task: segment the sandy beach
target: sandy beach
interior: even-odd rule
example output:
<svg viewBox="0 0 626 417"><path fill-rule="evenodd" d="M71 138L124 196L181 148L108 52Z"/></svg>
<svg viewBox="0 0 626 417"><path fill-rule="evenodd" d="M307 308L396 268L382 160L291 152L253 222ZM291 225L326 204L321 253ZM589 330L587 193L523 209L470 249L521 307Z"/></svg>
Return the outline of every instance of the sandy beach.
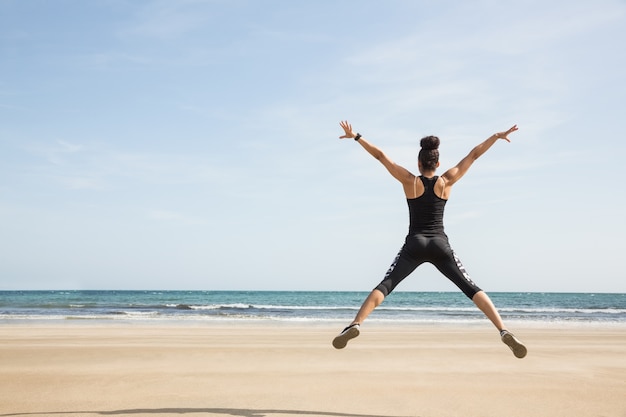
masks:
<svg viewBox="0 0 626 417"><path fill-rule="evenodd" d="M515 332L528 345L529 355L517 360L489 326L421 325L364 325L361 336L342 350L333 349L330 342L339 329L337 325L215 323L166 325L137 323L57 324L5 324L0 326L0 416L240 416L244 417L283 416L372 417L376 416L463 417L507 416L558 417L626 416L626 330L623 326L585 327L515 328Z"/></svg>

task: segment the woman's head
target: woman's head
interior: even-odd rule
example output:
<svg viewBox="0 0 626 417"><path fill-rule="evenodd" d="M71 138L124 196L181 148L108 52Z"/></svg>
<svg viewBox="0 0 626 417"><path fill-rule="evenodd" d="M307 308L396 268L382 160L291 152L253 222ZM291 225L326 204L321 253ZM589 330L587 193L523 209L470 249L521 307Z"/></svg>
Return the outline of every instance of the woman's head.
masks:
<svg viewBox="0 0 626 417"><path fill-rule="evenodd" d="M424 171L435 171L439 164L439 151L438 149L440 142L439 138L435 136L425 136L420 141L421 149L418 155L418 160L420 169Z"/></svg>

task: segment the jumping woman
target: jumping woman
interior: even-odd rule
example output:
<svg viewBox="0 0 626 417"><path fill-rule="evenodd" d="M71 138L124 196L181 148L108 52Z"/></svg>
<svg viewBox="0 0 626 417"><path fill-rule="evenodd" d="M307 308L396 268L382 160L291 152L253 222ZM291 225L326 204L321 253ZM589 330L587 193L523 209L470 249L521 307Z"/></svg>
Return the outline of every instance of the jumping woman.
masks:
<svg viewBox="0 0 626 417"><path fill-rule="evenodd" d="M360 325L369 315L395 288L398 284L424 262L428 262L432 264L458 287L480 309L499 331L501 339L512 351L517 358L526 357L527 349L514 335L507 330L497 310L487 294L478 287L470 278L459 259L451 248L444 230L443 219L445 205L449 197L453 185L463 177L475 161L500 139L510 142L507 136L518 129L516 125L505 131L494 134L477 146L455 166L439 176L434 175L439 165L439 138L432 136L423 137L420 142L421 148L418 155L418 169L421 175L416 176L403 167L395 163L380 149L363 138L359 133L355 134L350 123L343 121L339 124L345 132L339 139L352 138L385 167L392 176L402 184L409 208L409 232L400 251L381 282L369 295L363 303L351 324L342 331L333 341L333 346L338 349L344 348L350 340L360 335Z"/></svg>

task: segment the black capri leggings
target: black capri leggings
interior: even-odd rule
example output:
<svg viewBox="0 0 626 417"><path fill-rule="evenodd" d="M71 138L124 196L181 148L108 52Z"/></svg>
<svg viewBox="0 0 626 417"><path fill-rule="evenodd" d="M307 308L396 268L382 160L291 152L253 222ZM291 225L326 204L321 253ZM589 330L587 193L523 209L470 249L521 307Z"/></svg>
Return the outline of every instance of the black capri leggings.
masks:
<svg viewBox="0 0 626 417"><path fill-rule="evenodd" d="M471 279L459 259L451 248L446 235L427 236L419 234L407 236L404 244L382 281L375 289L379 290L386 296L390 294L398 284L423 263L428 262L432 264L461 290L471 300L475 294L481 290Z"/></svg>

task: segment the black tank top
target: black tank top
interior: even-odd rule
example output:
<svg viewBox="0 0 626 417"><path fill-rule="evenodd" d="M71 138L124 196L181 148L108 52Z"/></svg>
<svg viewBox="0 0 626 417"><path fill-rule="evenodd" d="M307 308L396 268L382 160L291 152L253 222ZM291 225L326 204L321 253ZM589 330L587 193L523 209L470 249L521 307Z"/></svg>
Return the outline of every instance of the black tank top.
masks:
<svg viewBox="0 0 626 417"><path fill-rule="evenodd" d="M425 189L423 194L417 198L407 199L409 210L410 219L409 232L410 235L421 234L444 234L443 218L445 205L447 201L437 196L434 192L434 186L439 176L435 176L429 179L422 176L417 177L422 181Z"/></svg>

